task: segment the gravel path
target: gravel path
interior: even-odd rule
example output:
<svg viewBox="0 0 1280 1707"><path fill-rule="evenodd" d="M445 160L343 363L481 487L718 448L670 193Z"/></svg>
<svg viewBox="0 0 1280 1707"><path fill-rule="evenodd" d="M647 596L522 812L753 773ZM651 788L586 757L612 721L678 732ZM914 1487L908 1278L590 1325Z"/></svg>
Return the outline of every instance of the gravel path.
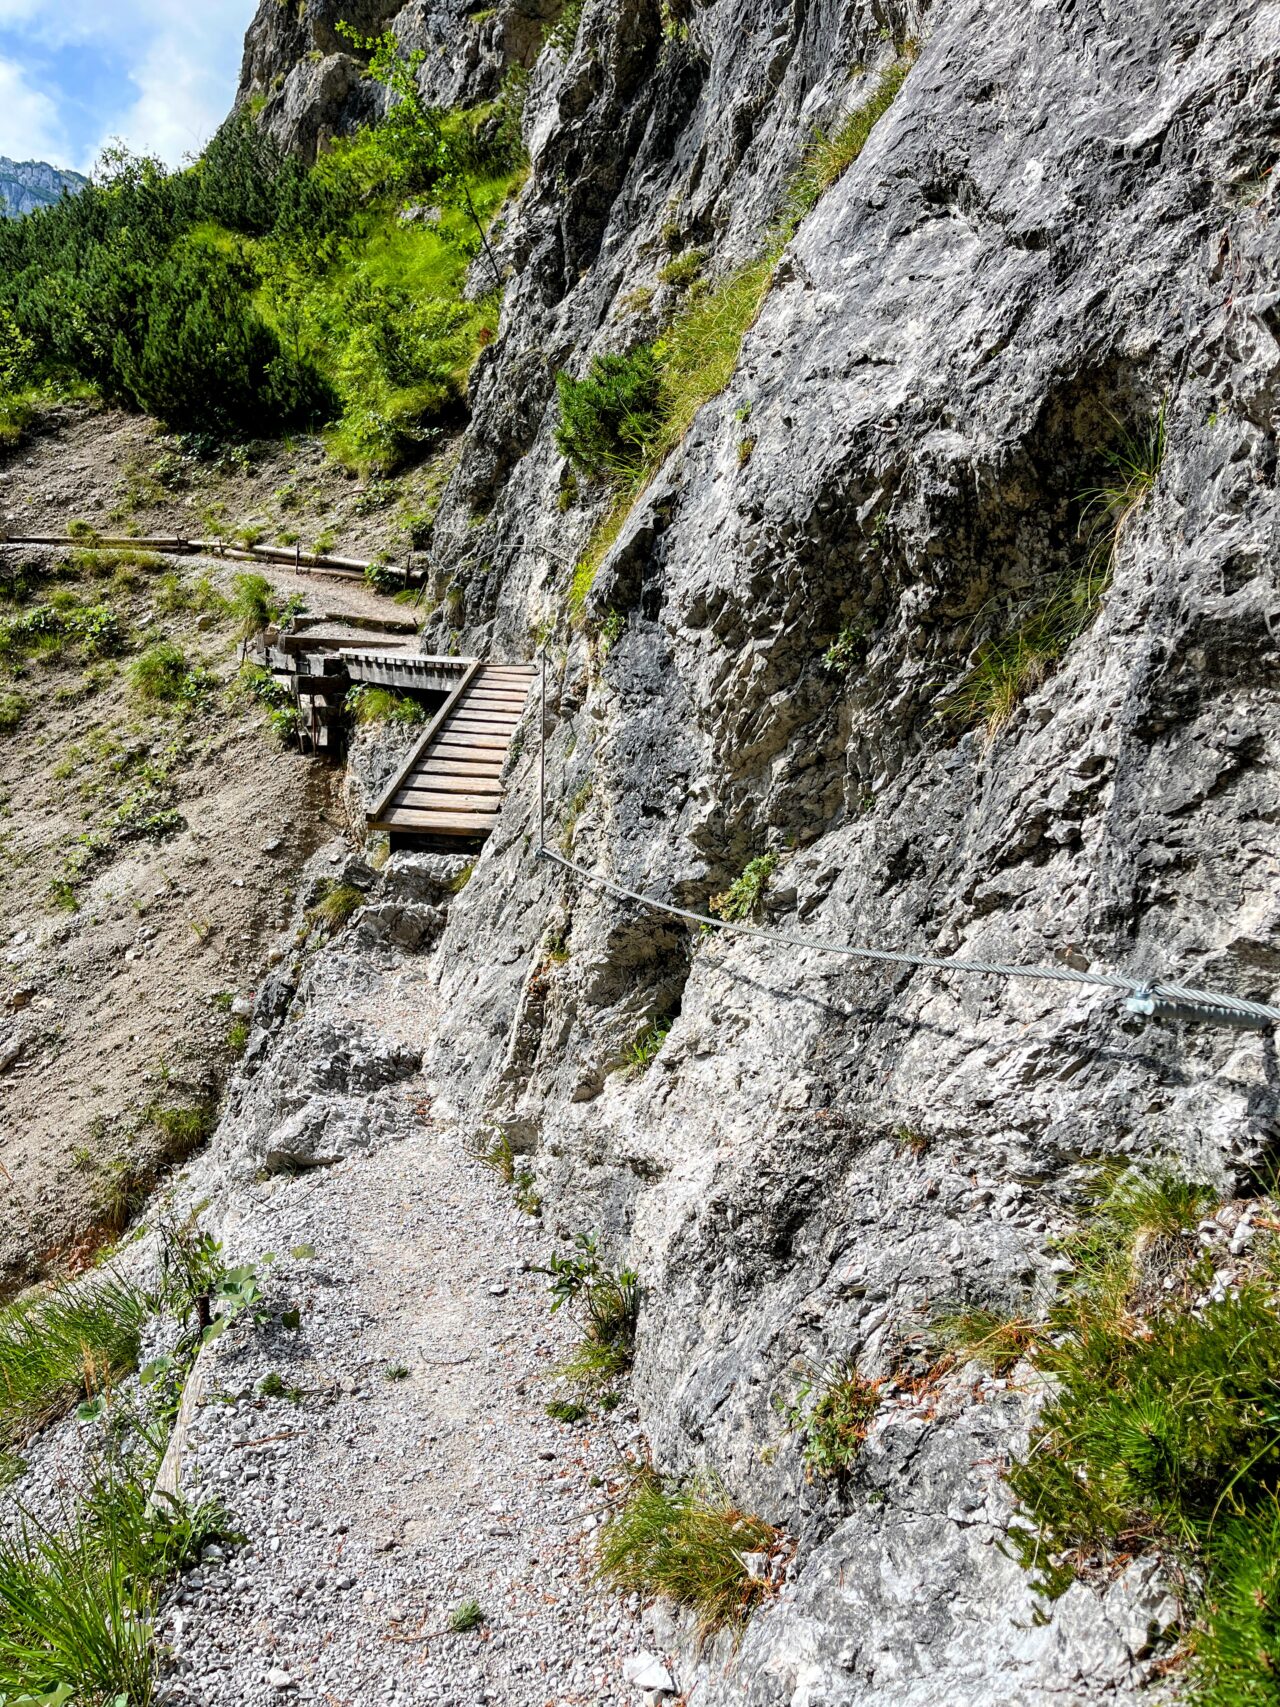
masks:
<svg viewBox="0 0 1280 1707"><path fill-rule="evenodd" d="M549 1311L544 1277L527 1272L552 1249L540 1225L517 1212L495 1178L422 1121L411 1138L372 1157L262 1190L227 1240L238 1260L275 1251L267 1285L270 1304L301 1307L301 1329L253 1325L245 1316L207 1352L207 1385L183 1468L184 1491L217 1493L248 1537L245 1546L187 1576L166 1614L162 1633L176 1654L159 1699L229 1707L290 1700L343 1704L401 1702L577 1707L642 1699L622 1678L622 1664L644 1647L637 1608L603 1591L592 1578L593 1534L625 1445L639 1440L630 1406L573 1426L551 1422L543 1407L560 1390L552 1372L573 1343L573 1322ZM450 1611L474 1598L486 1616L477 1632L449 1633ZM256 1386L273 1373L299 1397L262 1397ZM314 1259L290 1254L313 1245Z"/></svg>

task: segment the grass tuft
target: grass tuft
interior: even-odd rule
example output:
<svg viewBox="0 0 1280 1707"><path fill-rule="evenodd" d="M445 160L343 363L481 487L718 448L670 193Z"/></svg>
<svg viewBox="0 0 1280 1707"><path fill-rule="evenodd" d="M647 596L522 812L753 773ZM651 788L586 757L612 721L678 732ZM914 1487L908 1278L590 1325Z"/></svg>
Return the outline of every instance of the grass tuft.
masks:
<svg viewBox="0 0 1280 1707"><path fill-rule="evenodd" d="M449 1629L455 1633L462 1634L478 1629L485 1623L485 1615L479 1602L474 1599L466 1599L451 1611L449 1618Z"/></svg>
<svg viewBox="0 0 1280 1707"><path fill-rule="evenodd" d="M748 1554L771 1554L778 1545L780 1533L761 1519L742 1512L719 1489L668 1485L650 1471L641 1474L624 1506L603 1526L598 1563L602 1576L618 1588L647 1595L660 1594L695 1612L703 1636L721 1628L740 1626L767 1591L767 1580L751 1572L745 1559Z"/></svg>
<svg viewBox="0 0 1280 1707"><path fill-rule="evenodd" d="M113 1277L102 1277L15 1301L0 1310L0 1440L12 1446L68 1412L79 1402L106 1392L136 1365L142 1327L150 1308L148 1298L131 1284Z"/></svg>
<svg viewBox="0 0 1280 1707"><path fill-rule="evenodd" d="M309 911L308 917L326 927L331 934L335 934L345 926L356 912L366 903L367 897L363 890L352 884L338 884L334 883Z"/></svg>
<svg viewBox="0 0 1280 1707"><path fill-rule="evenodd" d="M803 1458L806 1480L845 1478L851 1471L878 1408L881 1382L862 1376L851 1363L839 1362L801 1385L794 1401L782 1410L789 1427L804 1434Z"/></svg>
<svg viewBox="0 0 1280 1707"><path fill-rule="evenodd" d="M1081 568L1055 577L1014 628L982 643L960 687L943 701L939 711L949 720L983 727L989 743L1005 728L1026 696L1050 677L1074 641L1087 629L1101 608L1124 536L1156 484L1165 449L1164 406L1147 427L1134 431L1121 428L1118 444L1104 454L1111 476L1079 495L1082 506L1080 532L1086 548Z"/></svg>

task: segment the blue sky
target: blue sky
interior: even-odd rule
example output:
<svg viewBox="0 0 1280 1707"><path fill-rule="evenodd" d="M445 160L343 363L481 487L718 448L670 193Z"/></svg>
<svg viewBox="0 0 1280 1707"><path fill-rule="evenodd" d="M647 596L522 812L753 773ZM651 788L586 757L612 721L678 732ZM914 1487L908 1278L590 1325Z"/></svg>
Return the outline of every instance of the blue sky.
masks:
<svg viewBox="0 0 1280 1707"><path fill-rule="evenodd" d="M105 141L119 136L136 152L156 154L173 166L200 149L229 110L236 87L244 34L257 6L253 0L0 0L0 156L43 160L88 172Z"/></svg>

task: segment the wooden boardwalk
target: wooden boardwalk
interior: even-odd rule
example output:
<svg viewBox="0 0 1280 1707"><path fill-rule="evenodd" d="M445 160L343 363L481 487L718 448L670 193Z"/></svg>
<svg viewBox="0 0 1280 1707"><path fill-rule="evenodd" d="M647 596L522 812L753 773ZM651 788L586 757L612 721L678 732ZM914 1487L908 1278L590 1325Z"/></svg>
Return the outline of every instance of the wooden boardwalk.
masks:
<svg viewBox="0 0 1280 1707"><path fill-rule="evenodd" d="M454 848L482 843L495 825L502 798L501 777L511 739L523 713L535 672L530 665L494 665L475 660L468 664L457 683L368 817L368 829L389 833L393 847L410 845Z"/></svg>

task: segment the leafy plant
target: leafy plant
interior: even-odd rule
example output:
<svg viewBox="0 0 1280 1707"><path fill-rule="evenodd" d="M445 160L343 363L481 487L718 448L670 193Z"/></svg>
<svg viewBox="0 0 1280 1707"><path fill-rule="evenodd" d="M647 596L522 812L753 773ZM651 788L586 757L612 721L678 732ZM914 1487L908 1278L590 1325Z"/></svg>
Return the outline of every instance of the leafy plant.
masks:
<svg viewBox="0 0 1280 1707"><path fill-rule="evenodd" d="M583 1318L583 1335L571 1357L559 1372L566 1378L590 1387L606 1386L629 1369L633 1360L641 1297L638 1277L632 1269L608 1270L600 1261L596 1238L580 1233L575 1237L573 1253L553 1253L548 1267L534 1270L549 1276L554 1312L567 1305L579 1305Z"/></svg>
<svg viewBox="0 0 1280 1707"><path fill-rule="evenodd" d="M844 1479L851 1470L879 1406L881 1382L863 1377L852 1363L840 1362L803 1382L793 1402L782 1410L790 1428L804 1434L803 1454L806 1478Z"/></svg>
<svg viewBox="0 0 1280 1707"><path fill-rule="evenodd" d="M568 1424L573 1424L585 1419L588 1414L587 1408L579 1402L566 1400L552 1400L545 1405L545 1413L553 1420Z"/></svg>
<svg viewBox="0 0 1280 1707"><path fill-rule="evenodd" d="M866 653L867 631L862 624L845 624L822 658L823 668L829 672L843 676L848 674L865 660Z"/></svg>
<svg viewBox="0 0 1280 1707"><path fill-rule="evenodd" d="M747 1567L748 1554L773 1555L780 1541L779 1532L759 1518L743 1512L715 1487L669 1485L651 1472L640 1472L625 1504L606 1522L600 1537L599 1568L606 1580L621 1589L646 1595L660 1594L695 1612L703 1635L725 1627L739 1626L767 1592L767 1580Z"/></svg>
<svg viewBox="0 0 1280 1707"><path fill-rule="evenodd" d="M753 858L727 890L713 896L709 903L710 910L726 922L745 922L759 917L770 880L777 867L778 859L775 853L770 852Z"/></svg>
<svg viewBox="0 0 1280 1707"><path fill-rule="evenodd" d="M670 1033L675 1020L668 1015L651 1022L627 1047L625 1053L626 1064L641 1071L645 1070L657 1056Z"/></svg>

